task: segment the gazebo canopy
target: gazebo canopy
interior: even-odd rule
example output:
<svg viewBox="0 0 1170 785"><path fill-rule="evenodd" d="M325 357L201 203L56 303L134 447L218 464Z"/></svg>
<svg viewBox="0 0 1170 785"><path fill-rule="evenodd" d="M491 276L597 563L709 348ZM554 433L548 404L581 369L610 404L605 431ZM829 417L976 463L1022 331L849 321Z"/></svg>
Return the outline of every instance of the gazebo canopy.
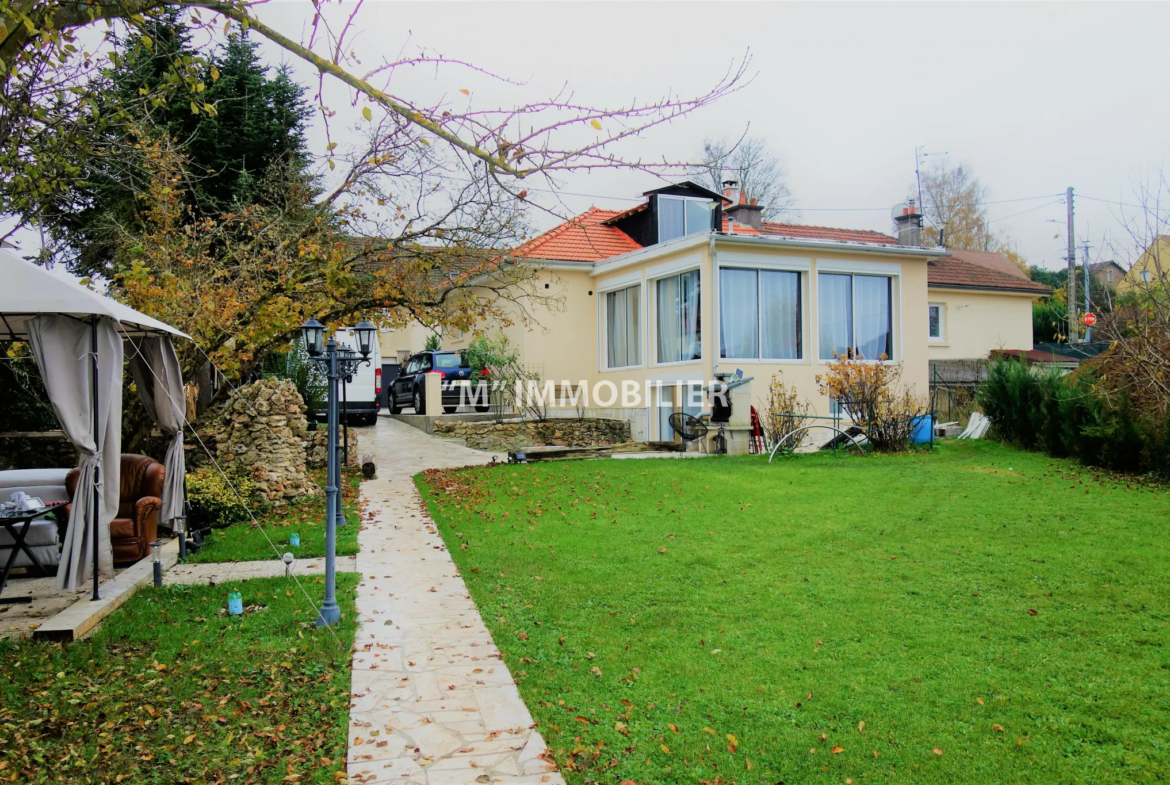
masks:
<svg viewBox="0 0 1170 785"><path fill-rule="evenodd" d="M94 316L108 317L119 324L119 333L126 337L142 337L168 334L188 338L184 333L164 323L76 283L57 276L4 250L0 250L0 340L29 340L27 323L33 318L42 315L66 315L84 319Z"/></svg>
<svg viewBox="0 0 1170 785"><path fill-rule="evenodd" d="M54 411L65 435L80 454L79 474L57 577L57 588L73 590L91 573L95 600L99 598L99 573L114 570L109 529L119 510L121 433L124 343L132 348L130 363L144 407L162 430L173 435L166 454L162 514L172 519L181 514L185 473L182 442L184 420L183 383L171 337L190 338L179 330L65 278L60 277L0 249L0 341L28 340Z"/></svg>

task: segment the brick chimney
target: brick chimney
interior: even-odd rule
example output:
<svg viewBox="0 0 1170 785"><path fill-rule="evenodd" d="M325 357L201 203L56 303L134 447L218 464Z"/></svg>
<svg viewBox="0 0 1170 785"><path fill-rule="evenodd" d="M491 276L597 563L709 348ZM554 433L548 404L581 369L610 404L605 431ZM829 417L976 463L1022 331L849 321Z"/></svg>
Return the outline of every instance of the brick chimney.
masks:
<svg viewBox="0 0 1170 785"><path fill-rule="evenodd" d="M921 238L922 216L912 198L906 203L896 206L893 211L893 220L899 245L921 247Z"/></svg>
<svg viewBox="0 0 1170 785"><path fill-rule="evenodd" d="M762 230L762 217L763 207L757 204L757 200L753 197L749 202L745 193L741 190L738 194L738 203L724 208L724 214L735 223L751 227L757 230Z"/></svg>

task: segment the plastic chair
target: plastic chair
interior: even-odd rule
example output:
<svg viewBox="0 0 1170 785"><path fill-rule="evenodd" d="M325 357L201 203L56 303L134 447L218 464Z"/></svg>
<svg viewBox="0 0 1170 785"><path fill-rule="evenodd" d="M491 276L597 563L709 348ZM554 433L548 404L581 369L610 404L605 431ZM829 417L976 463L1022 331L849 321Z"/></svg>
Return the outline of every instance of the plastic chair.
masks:
<svg viewBox="0 0 1170 785"><path fill-rule="evenodd" d="M682 412L676 412L669 416L668 421L672 429L683 441L688 448L691 442L701 441L705 453L706 449L705 437L708 433L708 427L700 420L692 415Z"/></svg>

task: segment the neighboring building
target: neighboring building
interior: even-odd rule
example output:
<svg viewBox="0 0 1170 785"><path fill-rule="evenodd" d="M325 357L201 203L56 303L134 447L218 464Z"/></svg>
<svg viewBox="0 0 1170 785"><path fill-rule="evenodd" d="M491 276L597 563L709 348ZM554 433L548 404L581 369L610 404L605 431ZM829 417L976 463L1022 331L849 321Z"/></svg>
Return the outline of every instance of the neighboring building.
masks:
<svg viewBox="0 0 1170 785"><path fill-rule="evenodd" d="M1126 276L1126 271L1119 264L1114 261L1103 261L1105 262L1091 263L1089 266L1091 276L1098 281L1101 285L1110 289L1115 289Z"/></svg>
<svg viewBox="0 0 1170 785"><path fill-rule="evenodd" d="M1133 265L1117 288L1120 293L1145 287L1160 282L1170 269L1170 235L1162 235L1157 237Z"/></svg>
<svg viewBox="0 0 1170 785"><path fill-rule="evenodd" d="M931 361L984 360L995 350L1030 351L1033 347L1032 305L1034 300L1051 295L1052 289L1032 280L1004 254L956 250L930 262L928 270L928 327Z"/></svg>
<svg viewBox="0 0 1170 785"><path fill-rule="evenodd" d="M830 402L818 393L815 378L836 353L875 361L882 355L903 366L903 382L925 396L929 388L928 363L937 354L985 358L992 349L1031 349L1031 300L1050 292L1027 278L1004 256L983 264L962 258L966 253L919 247L917 227L900 220L900 238L873 232L762 221L762 208L729 187L722 195L686 181L646 192L644 203L620 212L593 208L520 246L513 254L539 267L535 285L561 298L564 308L539 315L540 327L530 330L518 323L504 330L519 348L524 363L557 384L613 382L615 388L645 390L647 382L667 385L652 400L631 408L618 399L604 413L629 418L635 439L673 438L665 419L674 411L708 411L709 404L687 398L687 388L711 380L716 372L742 371L755 378L750 398L760 409L772 375L780 371L821 416L830 414ZM421 349L424 331L383 333L383 354L391 357L396 349ZM444 349L464 348L471 335L444 337ZM938 313L939 340L931 341L930 315ZM1017 274L992 268L1003 259Z"/></svg>

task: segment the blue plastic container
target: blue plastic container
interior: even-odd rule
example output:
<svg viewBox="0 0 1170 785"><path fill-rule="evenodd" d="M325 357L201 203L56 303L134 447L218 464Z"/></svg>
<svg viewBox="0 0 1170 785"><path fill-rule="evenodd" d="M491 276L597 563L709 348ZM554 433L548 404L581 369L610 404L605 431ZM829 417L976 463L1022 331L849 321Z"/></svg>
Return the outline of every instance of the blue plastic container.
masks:
<svg viewBox="0 0 1170 785"><path fill-rule="evenodd" d="M931 441L931 435L934 424L933 416L920 416L912 421L913 430L910 441L914 444L929 444Z"/></svg>

